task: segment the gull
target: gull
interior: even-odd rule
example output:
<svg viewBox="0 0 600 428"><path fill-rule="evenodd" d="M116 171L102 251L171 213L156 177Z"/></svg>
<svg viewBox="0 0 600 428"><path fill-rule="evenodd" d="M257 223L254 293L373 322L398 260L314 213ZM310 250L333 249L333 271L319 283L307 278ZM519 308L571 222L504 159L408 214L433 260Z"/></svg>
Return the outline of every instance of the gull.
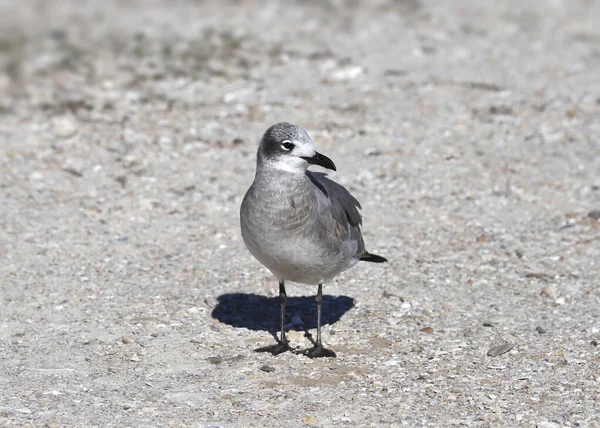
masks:
<svg viewBox="0 0 600 428"><path fill-rule="evenodd" d="M308 171L310 164L337 171L332 160L316 151L312 140L304 129L295 125L283 122L269 127L261 139L257 154L257 164L255 177L243 200L240 210L241 233L245 244L253 256L277 277L279 284L280 316L280 336L276 344L259 348L254 351L267 352L275 355L292 350L285 333L286 281L319 286L316 297L317 315L317 337L313 347L302 352L310 358L335 357L336 353L324 347L321 338L321 323L322 285L332 280L340 273L361 261L380 263L388 261L383 257L370 253L366 250L361 231L362 218L359 212L360 204L344 187L328 178L324 173Z"/></svg>

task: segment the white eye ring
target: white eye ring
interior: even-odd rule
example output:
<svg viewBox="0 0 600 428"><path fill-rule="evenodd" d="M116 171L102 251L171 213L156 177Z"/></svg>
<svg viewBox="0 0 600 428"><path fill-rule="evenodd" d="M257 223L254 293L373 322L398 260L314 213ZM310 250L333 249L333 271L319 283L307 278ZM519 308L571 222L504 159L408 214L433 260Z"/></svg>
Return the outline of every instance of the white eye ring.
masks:
<svg viewBox="0 0 600 428"><path fill-rule="evenodd" d="M283 140L281 144L282 149L288 151L292 150L294 148L294 144L289 140Z"/></svg>

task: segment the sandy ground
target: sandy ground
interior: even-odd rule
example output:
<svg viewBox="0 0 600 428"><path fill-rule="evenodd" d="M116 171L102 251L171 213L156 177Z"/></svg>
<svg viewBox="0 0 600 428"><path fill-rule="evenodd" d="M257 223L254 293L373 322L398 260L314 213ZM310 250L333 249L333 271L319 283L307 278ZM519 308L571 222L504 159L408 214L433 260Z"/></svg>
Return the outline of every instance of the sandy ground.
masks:
<svg viewBox="0 0 600 428"><path fill-rule="evenodd" d="M0 1L0 426L186 426L209 427L285 426L600 426L600 421L600 130L600 2L579 0L481 2L416 0L264 2L133 1ZM240 238L238 208L254 175L256 143L267 126L283 120L302 125L339 170L330 176L350 189L362 203L367 247L391 260L386 266L361 263L326 285L324 340L339 358L315 360L289 353L276 357L252 352L255 347L272 343L277 323L276 281L246 250ZM294 346L307 347L315 326L314 287L289 284L288 328Z"/></svg>

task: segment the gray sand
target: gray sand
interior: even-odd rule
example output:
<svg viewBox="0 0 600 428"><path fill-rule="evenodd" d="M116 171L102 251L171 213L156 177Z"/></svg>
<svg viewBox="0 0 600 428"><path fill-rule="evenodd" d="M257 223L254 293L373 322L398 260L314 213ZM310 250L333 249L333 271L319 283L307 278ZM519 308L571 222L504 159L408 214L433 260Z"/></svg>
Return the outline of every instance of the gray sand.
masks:
<svg viewBox="0 0 600 428"><path fill-rule="evenodd" d="M600 420L600 221L600 115L600 2L580 0L481 2L472 1L378 0L359 8L356 1L261 2L257 1L28 1L0 0L0 426L177 426L220 427L271 426L598 426ZM330 176L352 191L362 204L366 247L390 260L386 265L360 263L324 287L324 342L339 358L315 360L289 353L276 357L252 352L256 347L272 343L277 324L277 281L243 248L237 210L254 173L256 144L265 128L283 119L303 126L339 169ZM315 333L314 287L289 284L288 326L294 347L310 346L305 330Z"/></svg>

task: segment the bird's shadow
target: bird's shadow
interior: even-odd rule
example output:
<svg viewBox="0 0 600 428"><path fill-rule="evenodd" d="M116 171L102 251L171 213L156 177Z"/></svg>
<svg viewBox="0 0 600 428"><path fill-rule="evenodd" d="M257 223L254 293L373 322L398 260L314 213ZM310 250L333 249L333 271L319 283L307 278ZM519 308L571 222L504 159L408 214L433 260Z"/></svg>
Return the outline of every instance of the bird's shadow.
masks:
<svg viewBox="0 0 600 428"><path fill-rule="evenodd" d="M211 313L212 317L223 323L237 328L241 327L257 331L268 331L273 333L279 330L280 305L278 297L268 297L252 294L238 293L222 294L218 299L218 303ZM286 309L286 330L306 331L316 328L317 316L315 297L293 297L287 296ZM322 325L336 323L348 310L354 307L354 299L347 296L334 296L324 295L322 303Z"/></svg>

